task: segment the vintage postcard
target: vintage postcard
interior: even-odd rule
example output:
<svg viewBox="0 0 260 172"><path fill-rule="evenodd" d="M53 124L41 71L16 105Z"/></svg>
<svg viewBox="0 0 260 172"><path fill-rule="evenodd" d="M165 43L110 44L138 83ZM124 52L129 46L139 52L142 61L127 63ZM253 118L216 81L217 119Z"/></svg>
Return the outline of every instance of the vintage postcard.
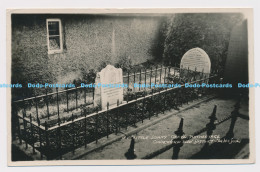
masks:
<svg viewBox="0 0 260 172"><path fill-rule="evenodd" d="M254 82L253 49L253 10L249 8L175 8L170 9L7 9L7 83L1 84L1 87L12 88L7 90L8 114L8 166L63 165L134 165L157 164L243 164L255 162L254 110L254 88L260 85Z"/></svg>

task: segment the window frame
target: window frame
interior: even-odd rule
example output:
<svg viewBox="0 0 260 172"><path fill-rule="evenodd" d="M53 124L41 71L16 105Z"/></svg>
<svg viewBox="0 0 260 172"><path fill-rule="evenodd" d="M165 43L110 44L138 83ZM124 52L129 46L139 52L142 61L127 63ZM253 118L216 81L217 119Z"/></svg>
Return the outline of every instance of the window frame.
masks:
<svg viewBox="0 0 260 172"><path fill-rule="evenodd" d="M53 19L48 19L46 20L47 34L47 42L48 50L48 54L52 54L61 53L63 52L63 43L62 32L62 28L61 19L55 18L51 18ZM56 49L52 50L51 51L50 46L49 42L50 44L49 30L48 23L50 22L58 22L59 24L59 35L60 45L60 49Z"/></svg>

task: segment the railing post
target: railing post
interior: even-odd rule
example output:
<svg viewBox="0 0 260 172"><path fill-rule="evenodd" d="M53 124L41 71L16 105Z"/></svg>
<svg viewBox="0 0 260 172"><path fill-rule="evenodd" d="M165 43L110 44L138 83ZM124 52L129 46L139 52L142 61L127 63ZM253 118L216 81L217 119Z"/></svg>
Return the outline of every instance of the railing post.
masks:
<svg viewBox="0 0 260 172"><path fill-rule="evenodd" d="M39 136L39 142L40 152L41 160L43 158L42 153L42 143L41 134L40 121L37 115L38 130Z"/></svg>
<svg viewBox="0 0 260 172"><path fill-rule="evenodd" d="M181 83L183 76L183 65L181 65L180 70L179 80Z"/></svg>
<svg viewBox="0 0 260 172"><path fill-rule="evenodd" d="M47 161L49 158L49 153L50 149L49 151L50 146L49 148L50 143L49 142L48 129L47 121L45 121L45 132L46 146L45 145L46 152Z"/></svg>
<svg viewBox="0 0 260 172"><path fill-rule="evenodd" d="M193 80L196 81L197 69L197 67L195 67L195 70Z"/></svg>
<svg viewBox="0 0 260 172"><path fill-rule="evenodd" d="M86 106L86 88L82 88L84 89L84 103Z"/></svg>
<svg viewBox="0 0 260 172"><path fill-rule="evenodd" d="M22 144L21 133L21 128L20 124L19 120L20 122L18 115L15 117L17 118L18 126L18 133L19 143Z"/></svg>
<svg viewBox="0 0 260 172"><path fill-rule="evenodd" d="M116 136L118 134L119 124L118 125L119 121L119 99L117 99L117 107L116 120Z"/></svg>
<svg viewBox="0 0 260 172"><path fill-rule="evenodd" d="M22 144L21 132L20 119L19 119L17 106L13 101L13 108L14 106L13 111L13 116L17 122L18 131L17 135L18 134L19 143Z"/></svg>
<svg viewBox="0 0 260 172"><path fill-rule="evenodd" d="M157 75L157 71L158 67L156 64L155 76L155 85L156 83Z"/></svg>
<svg viewBox="0 0 260 172"><path fill-rule="evenodd" d="M85 116L84 121L84 139L85 149L87 146L87 136L86 138L87 132L87 122L86 115L87 117L86 109L85 108L83 114L84 112L84 118Z"/></svg>
<svg viewBox="0 0 260 172"><path fill-rule="evenodd" d="M166 82L166 78L167 68L165 67L164 82L165 85ZM166 86L166 88L167 88L167 87Z"/></svg>
<svg viewBox="0 0 260 172"><path fill-rule="evenodd" d="M97 113L96 111L97 114L95 116L95 137L96 143L97 145L98 139L98 107L97 109Z"/></svg>
<svg viewBox="0 0 260 172"><path fill-rule="evenodd" d="M202 70L202 76L201 81L202 79L201 83L205 82L204 77L204 67ZM204 89L202 88L201 94L204 94L205 90L204 92L205 88Z"/></svg>
<svg viewBox="0 0 260 172"><path fill-rule="evenodd" d="M66 99L67 109L67 113L69 113L69 98L68 97L69 91L67 89L66 94Z"/></svg>
<svg viewBox="0 0 260 172"><path fill-rule="evenodd" d="M23 101L23 114L26 118L26 104L24 98Z"/></svg>
<svg viewBox="0 0 260 172"><path fill-rule="evenodd" d="M179 100L178 93L180 88L176 88L178 89L174 89L170 91L169 99L171 100L169 100L170 104L169 109L173 108L177 109L178 104Z"/></svg>
<svg viewBox="0 0 260 172"><path fill-rule="evenodd" d="M168 70L168 79L169 81L171 67L169 65Z"/></svg>
<svg viewBox="0 0 260 172"><path fill-rule="evenodd" d="M94 105L95 95L95 87L91 88L93 89L92 93L93 93L92 97L93 95L93 100L92 98L93 102Z"/></svg>
<svg viewBox="0 0 260 172"><path fill-rule="evenodd" d="M108 113L109 109L109 102L107 102L107 106L106 117L106 123L107 131L106 129L107 135L107 139L109 135L109 117Z"/></svg>
<svg viewBox="0 0 260 172"><path fill-rule="evenodd" d="M36 113L38 116L38 105L36 95L34 100L35 100ZM48 117L48 119L49 119L49 118Z"/></svg>
<svg viewBox="0 0 260 172"><path fill-rule="evenodd" d="M148 119L149 117L149 121L153 112L153 107L152 109L153 105L152 106L153 102L153 88L152 91L150 92L152 92L151 96L150 100L151 98L150 103L150 107L149 110L150 108Z"/></svg>
<svg viewBox="0 0 260 172"><path fill-rule="evenodd" d="M205 78L204 77L204 69L203 67L201 74L201 79Z"/></svg>
<svg viewBox="0 0 260 172"><path fill-rule="evenodd" d="M130 76L129 71L128 69L127 76L127 80L128 88L130 88L130 84L129 86L130 82L130 78L129 74Z"/></svg>
<svg viewBox="0 0 260 172"><path fill-rule="evenodd" d="M60 156L60 159L62 159L62 137L60 123L61 125L61 121L62 120L58 119L58 130L57 128L58 135L59 141L58 139L58 144L59 148L58 148Z"/></svg>
<svg viewBox="0 0 260 172"><path fill-rule="evenodd" d="M163 115L165 113L166 107L166 102L167 96L167 92L164 92L164 97L163 110Z"/></svg>
<svg viewBox="0 0 260 172"><path fill-rule="evenodd" d="M199 98L197 96L196 90L195 92L196 88L192 88L192 100ZM195 67L195 70L193 74L192 81L196 81L198 79L196 79L197 73L197 67ZM194 82L196 83L198 82Z"/></svg>
<svg viewBox="0 0 260 172"><path fill-rule="evenodd" d="M135 85L135 70L134 72L134 83ZM133 84L133 89L135 93L135 87Z"/></svg>
<svg viewBox="0 0 260 172"><path fill-rule="evenodd" d="M58 87L56 87L56 93L57 97L56 95L57 99L57 107L58 117L59 119L59 102L58 97L59 99L58 94Z"/></svg>
<svg viewBox="0 0 260 172"><path fill-rule="evenodd" d="M26 130L27 126L27 123L25 119L26 115L25 110L23 113L23 121L24 131L25 139L24 140L26 144L26 150L28 147L27 138L28 140L27 132L27 128Z"/></svg>
<svg viewBox="0 0 260 172"><path fill-rule="evenodd" d="M160 74L160 79L159 84L161 84L161 76L163 65L161 65Z"/></svg>
<svg viewBox="0 0 260 172"><path fill-rule="evenodd" d="M34 138L34 134L32 122L32 117L30 113L30 123L31 133L31 137L33 150L33 154L35 154L35 149Z"/></svg>
<svg viewBox="0 0 260 172"><path fill-rule="evenodd" d="M72 135L72 143L73 151L73 155L75 152L75 128L74 124L75 126L74 121L74 117L73 112L71 117L72 119L72 124L71 122L72 126L72 132L73 130Z"/></svg>
<svg viewBox="0 0 260 172"><path fill-rule="evenodd" d="M143 124L144 115L145 103L145 90L143 93L142 107L142 111L141 120Z"/></svg>
<svg viewBox="0 0 260 172"><path fill-rule="evenodd" d="M135 102L134 103L134 126L136 126L136 122L137 114L136 116L137 106L137 95L138 94L134 93Z"/></svg>
<svg viewBox="0 0 260 172"><path fill-rule="evenodd" d="M78 99L77 90L77 86L75 90L75 94L76 98L75 96L76 100L76 110L78 110Z"/></svg>
<svg viewBox="0 0 260 172"><path fill-rule="evenodd" d="M139 92L141 88L140 84L141 86L141 68L140 70L139 83Z"/></svg>
<svg viewBox="0 0 260 172"><path fill-rule="evenodd" d="M47 108L47 112L48 120L50 118L49 109L49 102L47 90L46 88L46 98L45 99Z"/></svg>
<svg viewBox="0 0 260 172"><path fill-rule="evenodd" d="M128 112L126 112L125 119L126 126L125 124L125 127L127 131L128 119ZM127 90L127 103L128 105L129 99L129 94ZM125 106L127 107L129 106Z"/></svg>
<svg viewBox="0 0 260 172"><path fill-rule="evenodd" d="M157 96L156 107L156 115L158 118L159 112L161 112L160 108L161 108L160 104L161 106L160 102L162 102L160 100L162 100L161 97L160 89L159 87L159 92L157 93L160 93L155 96ZM158 100L158 99L159 99L159 100Z"/></svg>
<svg viewBox="0 0 260 172"><path fill-rule="evenodd" d="M145 70L145 85L144 90L146 90L146 67Z"/></svg>
<svg viewBox="0 0 260 172"><path fill-rule="evenodd" d="M188 65L187 74L188 83L190 83L190 70Z"/></svg>
<svg viewBox="0 0 260 172"><path fill-rule="evenodd" d="M183 102L188 104L190 99L191 99L192 92L191 94L191 92L192 88L188 88L188 96L186 91L185 93L184 100ZM188 74L187 77L188 75L188 81L186 82L191 83L191 77L190 76L192 72L189 68L188 66L188 72L187 70Z"/></svg>
<svg viewBox="0 0 260 172"><path fill-rule="evenodd" d="M151 82L152 78L151 80L152 76L152 68L151 66L150 73L150 86L151 88L151 84L152 80Z"/></svg>

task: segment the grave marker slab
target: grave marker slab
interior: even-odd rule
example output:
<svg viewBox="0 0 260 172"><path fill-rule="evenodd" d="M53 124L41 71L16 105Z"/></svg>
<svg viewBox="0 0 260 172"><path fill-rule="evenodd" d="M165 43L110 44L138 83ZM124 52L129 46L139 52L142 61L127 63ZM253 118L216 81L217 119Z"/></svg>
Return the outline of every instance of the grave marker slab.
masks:
<svg viewBox="0 0 260 172"><path fill-rule="evenodd" d="M211 69L211 62L209 57L205 51L203 49L199 48L195 48L191 49L184 54L181 60L180 67L181 68L188 69L188 68L194 72L196 67L196 71L201 72L208 74L210 73Z"/></svg>
<svg viewBox="0 0 260 172"><path fill-rule="evenodd" d="M110 107L113 106L117 105L117 103L118 99L120 105L123 101L123 86L122 88L123 82L122 69L120 68L116 68L112 65L108 65L98 73L96 79L96 85L101 84L101 87L96 87L95 90L94 102L94 106L101 106L103 110L107 109L107 104L108 102Z"/></svg>

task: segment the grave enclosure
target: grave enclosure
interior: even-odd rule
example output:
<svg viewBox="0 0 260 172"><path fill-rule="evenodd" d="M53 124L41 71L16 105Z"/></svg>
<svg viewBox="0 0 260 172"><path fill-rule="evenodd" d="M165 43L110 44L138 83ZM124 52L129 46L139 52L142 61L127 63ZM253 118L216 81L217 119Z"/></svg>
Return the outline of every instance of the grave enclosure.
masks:
<svg viewBox="0 0 260 172"><path fill-rule="evenodd" d="M127 90L126 96L122 87L117 88L101 87L93 89L93 100L92 105L83 104L79 106L79 95L82 91L86 104L86 95L85 88L77 88L69 90L71 92L75 91L76 105L77 111L66 111L67 119L63 121L63 113L60 108L61 94L67 95L67 110L68 108L68 91L62 91L45 95L13 102L13 110L14 122L17 124L13 136L13 140L18 139L20 143L25 142L26 146L30 145L33 147L33 151L37 150L41 155L41 159L50 159L61 158L63 154L69 152L93 142L97 143L100 138L107 137L114 132L117 135L120 131L125 130L130 126L143 121L173 108L177 108L183 104L196 99L200 98L199 95L205 95L214 93L214 89L200 88L191 88L185 89L183 84L180 88L141 89ZM185 73L185 82L194 83L201 83L205 82L214 83L218 83L219 79L217 75L210 72L210 61L205 60L206 54L197 49L194 51L187 52L184 56L182 62L183 67L179 68L173 67L164 67L141 71L138 73L123 75L122 69L118 69L110 65L107 66L98 73L95 82L98 84L123 84L124 78L129 86L131 77L133 77L133 81L141 83L151 82L169 84L183 81L180 75L181 71ZM57 113L48 114L48 118L41 118L39 115L39 109L38 105L39 99L44 99L47 107L47 113L49 113L48 106L49 108L48 96L56 96ZM19 108L18 104L22 102L23 106L25 101L32 101L36 111L35 115L28 114L29 108L24 106ZM196 61L197 57L199 60L199 69L196 68L197 63L191 63ZM90 106L101 107L93 109L96 111L91 110ZM131 100L129 96L130 93L134 95ZM136 80L136 75L139 75L139 80ZM177 80L171 80L171 78L177 78ZM189 64L189 58L192 59ZM204 70L203 64L206 66Z"/></svg>

